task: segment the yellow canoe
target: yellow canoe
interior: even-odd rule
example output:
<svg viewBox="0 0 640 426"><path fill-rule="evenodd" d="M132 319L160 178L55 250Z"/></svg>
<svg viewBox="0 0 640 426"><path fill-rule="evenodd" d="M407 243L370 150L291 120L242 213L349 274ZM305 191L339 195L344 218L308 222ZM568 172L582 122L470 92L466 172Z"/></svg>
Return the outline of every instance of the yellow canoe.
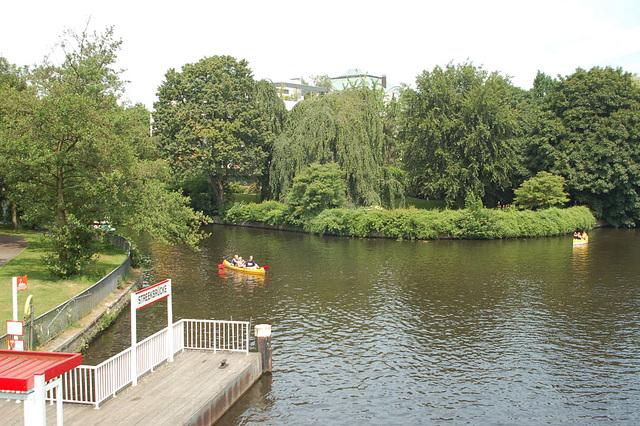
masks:
<svg viewBox="0 0 640 426"><path fill-rule="evenodd" d="M573 242L573 244L574 246L579 245L583 245L588 243L589 241L589 239L588 238L584 239L575 239L574 237Z"/></svg>
<svg viewBox="0 0 640 426"><path fill-rule="evenodd" d="M257 275L265 275L265 270L264 268L254 269L243 268L232 266L225 258L223 261L224 267L230 269L230 270L242 272Z"/></svg>

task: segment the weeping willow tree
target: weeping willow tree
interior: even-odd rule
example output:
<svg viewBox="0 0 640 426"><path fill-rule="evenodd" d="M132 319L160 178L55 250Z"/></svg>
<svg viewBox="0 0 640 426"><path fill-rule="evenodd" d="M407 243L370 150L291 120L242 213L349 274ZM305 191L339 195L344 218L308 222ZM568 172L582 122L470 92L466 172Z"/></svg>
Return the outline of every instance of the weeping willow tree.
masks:
<svg viewBox="0 0 640 426"><path fill-rule="evenodd" d="M273 198L284 201L292 185L294 177L314 163L322 164L337 163L344 174L348 200L355 205L388 205L397 196L401 195L400 185L389 184L389 173L385 172L384 155L385 139L381 117L381 93L368 89L357 89L333 93L318 99L299 103L290 113L287 119L284 130L275 141L270 174L270 187ZM389 196L389 188L393 188L391 196Z"/></svg>
<svg viewBox="0 0 640 426"><path fill-rule="evenodd" d="M284 102L279 97L272 83L266 80L257 81L256 100L259 111L266 128L268 131L265 136L265 151L267 155L265 161L264 172L260 175L259 179L261 194L261 199L268 199L272 196L269 191L269 177L270 165L272 161L273 145L276 135L281 134L287 112Z"/></svg>

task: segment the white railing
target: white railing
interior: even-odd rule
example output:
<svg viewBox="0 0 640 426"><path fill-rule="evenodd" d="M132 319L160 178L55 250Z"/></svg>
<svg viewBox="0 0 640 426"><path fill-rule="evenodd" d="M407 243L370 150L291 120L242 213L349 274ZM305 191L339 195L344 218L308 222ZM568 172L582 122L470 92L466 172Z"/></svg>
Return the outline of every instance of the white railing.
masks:
<svg viewBox="0 0 640 426"><path fill-rule="evenodd" d="M224 351L240 352L249 353L249 323L245 322L235 321L199 320L184 320L186 325L184 346L188 349L199 349L203 350Z"/></svg>
<svg viewBox="0 0 640 426"><path fill-rule="evenodd" d="M61 376L64 402L94 405L96 409L105 400L116 395L118 391L132 383L131 370L131 347L95 366L79 366ZM238 352L249 353L249 322L231 321L183 319L173 324L174 353L188 349ZM167 343L168 329L164 329L136 344L137 360L137 373L138 377L150 371L170 357ZM51 391L47 393L47 400L53 401L54 395Z"/></svg>

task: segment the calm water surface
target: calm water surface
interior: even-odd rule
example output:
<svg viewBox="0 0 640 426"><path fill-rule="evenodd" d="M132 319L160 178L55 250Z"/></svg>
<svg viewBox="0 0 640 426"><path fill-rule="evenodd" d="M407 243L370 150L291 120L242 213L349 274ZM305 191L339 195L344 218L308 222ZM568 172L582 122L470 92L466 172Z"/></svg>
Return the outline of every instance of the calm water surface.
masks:
<svg viewBox="0 0 640 426"><path fill-rule="evenodd" d="M570 237L497 241L442 241L422 242L348 239L251 229L216 226L198 254L181 247L155 248L157 264L149 279L150 284L171 277L173 281L175 319L191 318L251 320L253 324L270 323L273 329L273 375L262 380L218 423L224 425L263 423L268 424L547 424L640 423L640 231L603 229L592 232L590 245L572 248ZM127 313L85 353L85 363L96 363L129 346L129 318ZM237 253L246 257L252 253L260 264L272 266L265 279L234 273L219 274L215 265ZM139 312L139 340L165 326L166 304L156 304Z"/></svg>

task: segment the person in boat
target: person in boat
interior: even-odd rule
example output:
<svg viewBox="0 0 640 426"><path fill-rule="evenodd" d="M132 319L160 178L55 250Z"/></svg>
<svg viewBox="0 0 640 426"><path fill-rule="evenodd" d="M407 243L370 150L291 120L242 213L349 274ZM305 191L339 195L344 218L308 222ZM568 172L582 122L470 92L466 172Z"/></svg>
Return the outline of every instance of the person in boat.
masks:
<svg viewBox="0 0 640 426"><path fill-rule="evenodd" d="M250 255L248 260L245 263L245 268L250 269L259 269L259 267L257 263L254 260L252 255Z"/></svg>
<svg viewBox="0 0 640 426"><path fill-rule="evenodd" d="M580 238L584 240L588 240L588 236L586 232L587 231L583 231Z"/></svg>
<svg viewBox="0 0 640 426"><path fill-rule="evenodd" d="M230 262L232 266L237 266L239 259L239 257L236 253L233 258L231 262Z"/></svg>
<svg viewBox="0 0 640 426"><path fill-rule="evenodd" d="M235 266L241 268L245 268L245 262L243 258L241 257L239 257L237 262Z"/></svg>
<svg viewBox="0 0 640 426"><path fill-rule="evenodd" d="M575 231L573 237L574 239L578 239L578 240L582 239L582 235L579 231Z"/></svg>

